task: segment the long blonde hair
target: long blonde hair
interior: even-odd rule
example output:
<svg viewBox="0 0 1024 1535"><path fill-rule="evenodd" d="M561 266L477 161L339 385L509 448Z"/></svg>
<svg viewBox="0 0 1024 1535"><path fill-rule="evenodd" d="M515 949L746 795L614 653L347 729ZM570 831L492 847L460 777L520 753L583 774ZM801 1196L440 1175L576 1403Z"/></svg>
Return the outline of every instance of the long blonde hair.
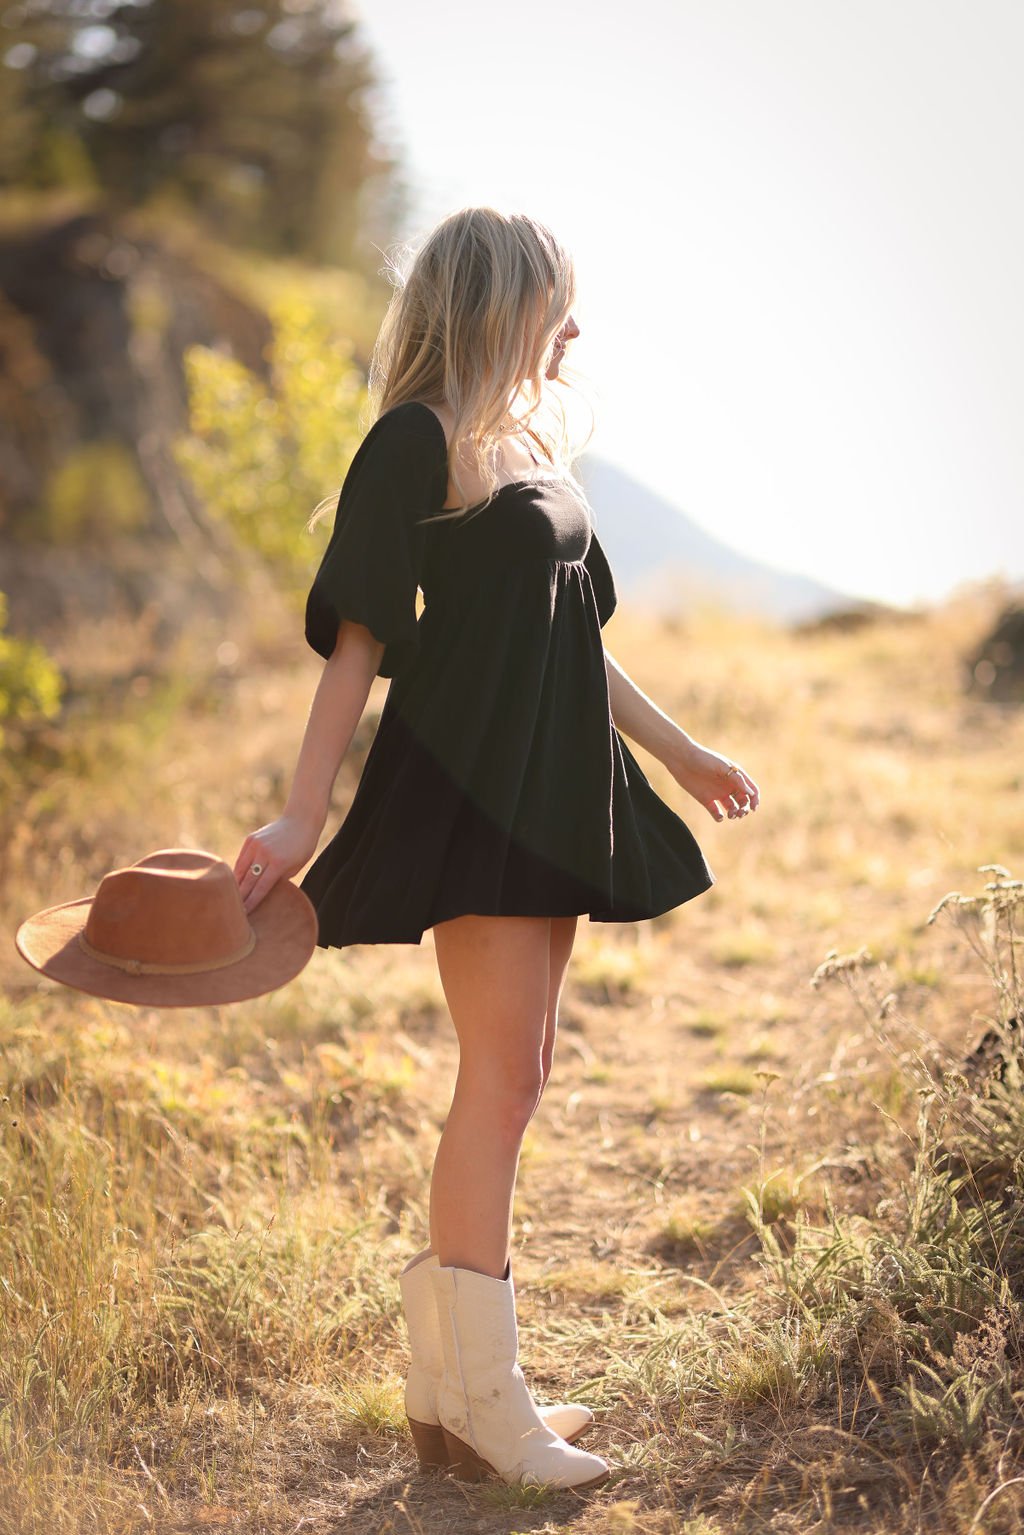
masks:
<svg viewBox="0 0 1024 1535"><path fill-rule="evenodd" d="M506 214L488 206L463 208L445 217L426 238L407 267L392 253L385 270L395 290L378 333L369 366L370 425L391 408L407 401L449 406L453 413L448 469L460 503L467 502L464 463L487 491L481 510L499 489L498 466L502 427L513 411L514 430L528 429L554 469L582 490L569 468L594 429L581 442L573 439L569 418L555 383L576 392L578 375L562 361L557 382L545 379L553 342L576 302L576 279L573 259L546 226L523 213ZM470 508L462 504L437 516L460 517Z"/></svg>

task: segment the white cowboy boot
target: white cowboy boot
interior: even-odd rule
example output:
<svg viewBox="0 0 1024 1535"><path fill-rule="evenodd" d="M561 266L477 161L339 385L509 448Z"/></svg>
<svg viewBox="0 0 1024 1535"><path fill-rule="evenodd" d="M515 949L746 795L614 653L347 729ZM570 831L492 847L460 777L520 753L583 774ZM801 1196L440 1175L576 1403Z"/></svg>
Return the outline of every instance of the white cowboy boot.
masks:
<svg viewBox="0 0 1024 1535"><path fill-rule="evenodd" d="M610 1473L606 1461L570 1445L544 1422L530 1394L518 1361L518 1338L512 1276L500 1280L474 1271L440 1266L429 1268L440 1324L444 1371L437 1409L454 1474L464 1481L478 1481L492 1473L509 1483L584 1488L606 1481Z"/></svg>
<svg viewBox="0 0 1024 1535"><path fill-rule="evenodd" d="M411 1362L405 1385L405 1408L420 1464L425 1468L449 1465L449 1456L437 1413L437 1398L442 1383L443 1359L437 1309L429 1276L431 1268L439 1267L438 1254L425 1248L413 1257L398 1276L409 1339ZM576 1404L558 1404L537 1409L548 1426L568 1442L575 1440L593 1420L593 1412L585 1406Z"/></svg>

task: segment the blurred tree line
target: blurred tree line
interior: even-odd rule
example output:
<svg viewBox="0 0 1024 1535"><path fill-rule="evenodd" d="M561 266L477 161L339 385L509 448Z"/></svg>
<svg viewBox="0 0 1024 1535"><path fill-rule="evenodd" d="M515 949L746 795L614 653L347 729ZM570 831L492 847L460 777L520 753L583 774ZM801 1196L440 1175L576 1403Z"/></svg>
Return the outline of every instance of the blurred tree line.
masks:
<svg viewBox="0 0 1024 1535"><path fill-rule="evenodd" d="M399 162L382 140L382 104L374 61L344 0L16 0L0 8L0 733L8 721L20 752L30 747L34 720L52 720L65 690L43 649L95 618L156 609L167 654L202 603L244 604L257 560L280 592L298 604L330 526L305 527L317 502L335 496L362 432L366 359L390 290L380 274L381 251L394 241L408 197Z"/></svg>
<svg viewBox="0 0 1024 1535"><path fill-rule="evenodd" d="M0 19L0 187L100 189L108 206L116 211L159 200L185 206L230 244L373 272L373 244L385 244L397 223L405 196L395 160L377 136L374 62L344 4L331 0L86 0L14 0Z"/></svg>

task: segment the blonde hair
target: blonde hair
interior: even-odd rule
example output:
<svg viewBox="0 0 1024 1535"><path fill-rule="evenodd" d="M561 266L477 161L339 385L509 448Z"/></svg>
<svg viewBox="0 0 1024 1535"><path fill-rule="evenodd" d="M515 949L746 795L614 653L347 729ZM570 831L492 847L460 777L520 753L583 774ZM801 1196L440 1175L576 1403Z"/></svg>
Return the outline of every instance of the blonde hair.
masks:
<svg viewBox="0 0 1024 1535"><path fill-rule="evenodd" d="M513 430L529 430L553 468L582 490L569 468L593 432L574 442L567 412L555 384L578 393L575 373L562 362L558 381L545 380L554 340L576 302L576 274L571 256L545 225L523 213L504 214L487 206L462 208L443 219L426 238L406 269L391 255L385 270L395 290L380 328L369 366L370 426L389 409L407 401L449 406L454 416L448 450L450 477L460 502L467 500L463 464L486 489L486 500L472 508L482 510L497 492L501 428L515 409ZM462 504L437 516L465 516L470 508Z"/></svg>

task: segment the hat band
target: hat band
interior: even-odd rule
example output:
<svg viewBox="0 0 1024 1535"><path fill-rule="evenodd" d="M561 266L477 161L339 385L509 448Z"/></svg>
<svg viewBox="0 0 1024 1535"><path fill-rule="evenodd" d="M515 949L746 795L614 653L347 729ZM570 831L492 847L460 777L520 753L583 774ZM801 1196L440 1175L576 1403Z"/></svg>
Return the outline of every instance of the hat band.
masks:
<svg viewBox="0 0 1024 1535"><path fill-rule="evenodd" d="M78 944L91 957L133 975L142 974L191 974L217 970L235 964L252 952L256 943L256 934L250 924L248 939L243 947L232 955L209 962L198 962L171 964L159 964L107 954L92 946L81 931L78 935Z"/></svg>

